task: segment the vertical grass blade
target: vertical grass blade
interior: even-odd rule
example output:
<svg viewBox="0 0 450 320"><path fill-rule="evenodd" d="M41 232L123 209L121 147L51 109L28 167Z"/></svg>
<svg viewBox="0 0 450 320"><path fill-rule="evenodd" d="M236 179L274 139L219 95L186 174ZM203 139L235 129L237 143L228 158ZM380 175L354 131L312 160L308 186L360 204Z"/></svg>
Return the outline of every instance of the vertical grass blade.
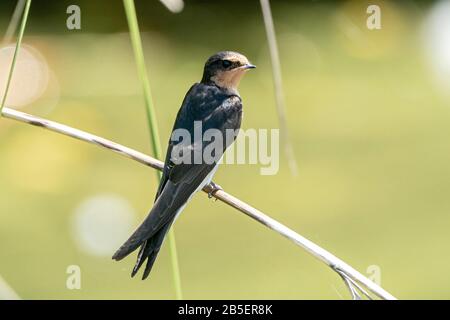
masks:
<svg viewBox="0 0 450 320"><path fill-rule="evenodd" d="M156 158L161 159L162 157L157 121L151 94L150 83L147 74L146 67L138 23L134 0L123 0L130 33L131 40L136 62L140 80L143 89L148 121L151 137L153 152ZM181 283L174 230L173 225L169 231L168 238L171 260L173 274L172 275L177 299L182 299L182 292ZM161 174L157 171L158 178L160 180Z"/></svg>
<svg viewBox="0 0 450 320"><path fill-rule="evenodd" d="M288 162L292 175L296 176L298 172L297 164L289 134L286 117L286 109L282 82L281 67L278 48L276 38L272 14L269 0L260 0L267 37L271 60L274 84L276 103L282 141Z"/></svg>
<svg viewBox="0 0 450 320"><path fill-rule="evenodd" d="M17 40L15 49L9 72L5 89L1 103L0 108L0 115L3 108L6 102L7 97L8 93L10 87L13 74L15 65L20 48L22 41L27 21L28 17L29 10L31 5L31 0L27 0L26 4L25 5L25 9L23 14L18 37Z"/></svg>
<svg viewBox="0 0 450 320"><path fill-rule="evenodd" d="M123 0L130 33L131 40L138 72L144 96L146 109L152 144L153 151L155 158L161 159L162 155L160 143L158 125L156 117L156 114L153 103L149 79L147 75L146 67L140 34L137 18L134 2L134 0Z"/></svg>

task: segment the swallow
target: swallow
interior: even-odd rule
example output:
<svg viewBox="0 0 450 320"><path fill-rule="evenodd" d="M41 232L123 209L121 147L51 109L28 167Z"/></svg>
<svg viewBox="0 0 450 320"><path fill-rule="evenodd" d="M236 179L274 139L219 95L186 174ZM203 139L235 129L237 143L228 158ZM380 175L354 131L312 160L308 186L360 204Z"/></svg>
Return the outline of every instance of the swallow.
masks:
<svg viewBox="0 0 450 320"><path fill-rule="evenodd" d="M241 79L247 70L255 68L243 54L230 51L222 51L210 57L205 64L201 81L193 85L187 93L178 112L169 141L161 180L152 209L143 222L130 237L115 253L112 258L118 261L124 258L140 247L136 263L130 276L135 276L143 264L147 260L142 279L146 279L149 275L165 237L171 226L178 216L195 193L211 183L214 188L210 195L222 188L211 182L212 178L218 167L219 160L225 151L234 141L241 125L242 115L242 101L237 89ZM189 143L173 139L174 133L181 129L194 136L199 123L202 135L209 129L214 129L222 135L224 142L214 156L213 161L179 161L179 155L194 155L205 150L209 144L199 143L195 139ZM226 139L227 130L234 130L236 134L230 139Z"/></svg>

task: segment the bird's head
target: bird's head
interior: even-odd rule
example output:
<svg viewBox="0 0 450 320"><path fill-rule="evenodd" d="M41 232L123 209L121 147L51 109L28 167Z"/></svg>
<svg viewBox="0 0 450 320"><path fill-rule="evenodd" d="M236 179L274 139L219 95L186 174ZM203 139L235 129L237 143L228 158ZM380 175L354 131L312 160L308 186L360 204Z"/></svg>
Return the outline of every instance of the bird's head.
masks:
<svg viewBox="0 0 450 320"><path fill-rule="evenodd" d="M206 61L203 74L202 83L210 84L214 84L222 88L227 89L232 91L236 90L241 79L247 70L255 68L257 67L251 64L245 56L239 53L230 51L222 51L212 56Z"/></svg>

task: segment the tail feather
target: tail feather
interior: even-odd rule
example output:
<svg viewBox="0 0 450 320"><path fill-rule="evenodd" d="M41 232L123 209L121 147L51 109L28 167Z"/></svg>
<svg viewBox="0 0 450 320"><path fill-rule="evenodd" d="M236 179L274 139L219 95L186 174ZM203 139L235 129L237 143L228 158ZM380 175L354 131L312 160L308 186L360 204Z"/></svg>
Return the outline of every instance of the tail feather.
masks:
<svg viewBox="0 0 450 320"><path fill-rule="evenodd" d="M117 261L121 260L127 256L141 246L138 256L138 264L142 258L146 258L153 246L153 242L152 239L157 237L165 227L164 225L158 230L152 230L150 235L146 224L148 217L144 222L126 242L115 252L112 258ZM171 221L165 224L170 225ZM153 213L151 211L150 215ZM162 232L164 234L166 232Z"/></svg>
<svg viewBox="0 0 450 320"><path fill-rule="evenodd" d="M153 251L149 256L147 260L147 263L145 269L143 273L142 280L145 280L149 275L151 271L157 256L159 252L160 247L159 247Z"/></svg>
<svg viewBox="0 0 450 320"><path fill-rule="evenodd" d="M143 222L130 237L116 252L112 258L115 260L121 260L141 246L136 263L131 275L135 276L138 271L147 259L147 262L143 276L143 279L147 278L157 257L165 236L173 222L189 200L198 187L197 181L175 184L169 180L165 185L160 195L157 199L152 209ZM202 176L196 176L195 179L202 179Z"/></svg>
<svg viewBox="0 0 450 320"><path fill-rule="evenodd" d="M145 261L145 259L148 255L151 248L151 246L149 246L149 241L147 240L142 244L139 252L137 258L136 263L132 271L131 276L132 277L134 277L142 265Z"/></svg>
<svg viewBox="0 0 450 320"><path fill-rule="evenodd" d="M115 260L121 260L144 244L148 240L156 236L163 229L168 225L170 226L180 208L186 203L188 197L184 193L187 191L169 182L168 181L160 197L158 197L152 209L143 222L123 245L115 253L112 258Z"/></svg>
<svg viewBox="0 0 450 320"><path fill-rule="evenodd" d="M136 263L131 274L133 278L147 259L147 262L142 279L146 279L150 273L150 272L158 254L161 247L166 234L168 231L172 223L168 223L160 229L156 234L149 239L143 242L140 249L137 259Z"/></svg>

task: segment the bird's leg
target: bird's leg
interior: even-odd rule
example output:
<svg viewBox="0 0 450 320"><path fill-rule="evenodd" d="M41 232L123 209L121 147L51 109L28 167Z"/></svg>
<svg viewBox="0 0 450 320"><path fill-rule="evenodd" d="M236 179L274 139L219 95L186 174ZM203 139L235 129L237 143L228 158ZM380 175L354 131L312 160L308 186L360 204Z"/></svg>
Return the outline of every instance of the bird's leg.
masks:
<svg viewBox="0 0 450 320"><path fill-rule="evenodd" d="M221 185L216 184L213 182L212 181L209 185L211 190L212 191L208 192L208 198L212 198L218 190L219 191L224 189L220 186Z"/></svg>

